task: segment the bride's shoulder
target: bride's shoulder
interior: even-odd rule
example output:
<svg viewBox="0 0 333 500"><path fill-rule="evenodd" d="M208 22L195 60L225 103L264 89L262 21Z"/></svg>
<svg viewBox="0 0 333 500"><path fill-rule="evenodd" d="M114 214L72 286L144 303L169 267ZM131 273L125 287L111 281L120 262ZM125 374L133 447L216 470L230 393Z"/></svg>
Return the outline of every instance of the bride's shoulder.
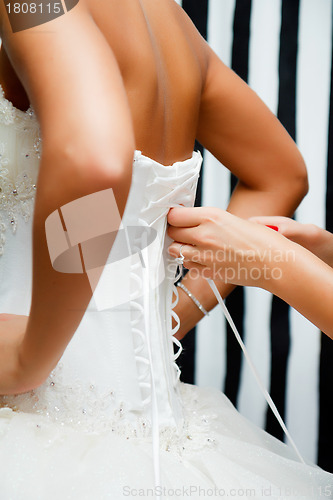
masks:
<svg viewBox="0 0 333 500"><path fill-rule="evenodd" d="M115 130L131 140L130 118L119 67L110 47L93 20L84 0L80 0L72 9L63 15L56 10L57 17L49 18L48 12L41 18L43 22L37 24L36 12L21 15L21 21L16 21L15 15L20 17L18 12L10 13L4 8L4 3L0 1L1 27L1 37L10 61L26 92L40 122L42 134L53 147L70 143L71 150L80 152L81 156L87 157L94 151L94 159L99 151L106 155L111 147L101 143L102 139L96 124L96 117L105 130ZM62 2L51 2L52 7L62 6ZM88 136L90 141L82 140ZM73 136L73 129L78 133ZM37 7L44 4L35 3ZM22 6L27 4L16 4Z"/></svg>

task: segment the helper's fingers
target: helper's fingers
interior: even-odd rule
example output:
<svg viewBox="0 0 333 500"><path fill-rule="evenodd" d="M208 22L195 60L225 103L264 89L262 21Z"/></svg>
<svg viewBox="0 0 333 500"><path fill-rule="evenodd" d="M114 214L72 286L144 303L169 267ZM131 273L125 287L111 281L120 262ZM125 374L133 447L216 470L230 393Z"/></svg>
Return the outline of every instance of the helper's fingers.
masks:
<svg viewBox="0 0 333 500"><path fill-rule="evenodd" d="M190 245L185 245L178 242L174 242L169 246L168 250L169 254L175 257L179 257L184 256L184 261L183 263L184 267L188 269L190 273L196 271L196 277L201 276L207 279L214 277L214 271L205 265L200 262L200 253L197 248Z"/></svg>
<svg viewBox="0 0 333 500"><path fill-rule="evenodd" d="M303 234L304 230L304 225L292 219L287 217L277 216L259 216L257 217L251 217L249 220L256 223L270 227L278 231L282 235L288 238L296 237Z"/></svg>
<svg viewBox="0 0 333 500"><path fill-rule="evenodd" d="M178 241L174 241L168 248L168 253L172 256L177 258L181 257L181 253L183 255L186 262L190 261L197 262L200 260L199 257L199 253L198 249L194 246L186 244L180 243Z"/></svg>
<svg viewBox="0 0 333 500"><path fill-rule="evenodd" d="M254 216L247 219L250 221L259 223L264 225L268 225L272 222L272 225L277 224L288 222L293 220L287 217L281 216Z"/></svg>
<svg viewBox="0 0 333 500"><path fill-rule="evenodd" d="M168 235L174 240L178 242L185 243L191 245L195 245L199 243L198 236L199 238L200 234L197 227L182 227L168 226L167 231Z"/></svg>
<svg viewBox="0 0 333 500"><path fill-rule="evenodd" d="M169 210L167 219L169 224L176 227L195 227L201 224L204 218L203 212L207 209L203 207L174 207Z"/></svg>

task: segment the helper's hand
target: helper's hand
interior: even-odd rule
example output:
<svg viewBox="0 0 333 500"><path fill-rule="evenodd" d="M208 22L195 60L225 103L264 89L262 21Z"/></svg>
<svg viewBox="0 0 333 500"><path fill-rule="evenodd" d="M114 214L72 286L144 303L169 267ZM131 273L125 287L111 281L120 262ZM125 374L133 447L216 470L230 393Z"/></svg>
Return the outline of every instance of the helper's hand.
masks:
<svg viewBox="0 0 333 500"><path fill-rule="evenodd" d="M261 217L253 217L248 220L264 225L272 226L282 235L309 250L322 260L332 267L333 267L333 234L313 224L303 224L286 217Z"/></svg>
<svg viewBox="0 0 333 500"><path fill-rule="evenodd" d="M188 208L175 207L169 211L168 220L169 224L168 235L176 241L169 246L169 254L179 258L181 245L185 245L181 249L185 258L184 265L190 272L199 274L206 278L219 279L229 283L267 288L267 281L281 276L280 264L286 256L290 243L275 231L256 223L242 219L222 210L215 208L200 207Z"/></svg>

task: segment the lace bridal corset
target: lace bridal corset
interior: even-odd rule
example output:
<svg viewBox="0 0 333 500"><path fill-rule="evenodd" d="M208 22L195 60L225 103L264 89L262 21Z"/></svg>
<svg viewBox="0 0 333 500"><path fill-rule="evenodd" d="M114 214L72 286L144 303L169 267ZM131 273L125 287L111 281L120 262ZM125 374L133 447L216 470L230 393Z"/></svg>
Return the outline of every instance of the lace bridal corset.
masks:
<svg viewBox="0 0 333 500"><path fill-rule="evenodd" d="M110 265L107 284L103 281L105 269L94 294L106 299L107 305L101 309L92 299L79 327L56 367L42 386L26 394L0 397L0 406L22 411L46 415L50 419L92 430L112 428L136 435L148 433L151 425L152 399L154 394L160 426L177 428L183 420L182 402L179 393L179 369L176 364L173 344L178 342L173 338L172 323L173 307L177 299L174 283L177 264L166 252L171 241L165 232L167 223L166 219L169 208L177 205L192 206L202 160L200 152L194 152L190 159L166 167L136 151L133 164L133 179L122 223L123 230L118 233L111 254L118 255ZM1 88L0 106L0 312L28 314L31 300L31 277L32 214L41 148L38 123L32 107L26 113L19 110L5 99ZM120 236L126 232L131 250L126 257L119 256Z"/></svg>

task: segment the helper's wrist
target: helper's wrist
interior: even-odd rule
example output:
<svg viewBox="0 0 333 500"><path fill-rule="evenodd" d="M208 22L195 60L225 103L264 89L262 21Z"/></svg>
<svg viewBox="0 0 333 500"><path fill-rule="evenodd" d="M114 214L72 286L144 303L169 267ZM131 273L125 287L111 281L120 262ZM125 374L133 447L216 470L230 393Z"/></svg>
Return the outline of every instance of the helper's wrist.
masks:
<svg viewBox="0 0 333 500"><path fill-rule="evenodd" d="M253 283L253 285L264 289L276 295L278 295L280 288L288 277L288 271L290 270L290 266L293 266L296 260L297 252L297 244L285 238L281 237L278 245L268 248L266 252L265 257L261 259L260 266L261 272L258 281Z"/></svg>

